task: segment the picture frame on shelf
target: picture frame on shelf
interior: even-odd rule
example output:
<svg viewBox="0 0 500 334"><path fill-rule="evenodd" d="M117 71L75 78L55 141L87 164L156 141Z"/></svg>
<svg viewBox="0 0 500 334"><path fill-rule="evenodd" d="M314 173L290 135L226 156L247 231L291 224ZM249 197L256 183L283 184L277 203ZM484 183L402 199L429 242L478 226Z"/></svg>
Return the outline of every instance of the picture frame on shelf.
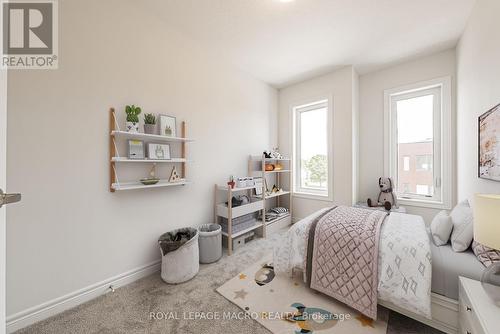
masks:
<svg viewBox="0 0 500 334"><path fill-rule="evenodd" d="M500 181L500 103L483 114L478 119L478 177L481 178L496 181Z"/></svg>
<svg viewBox="0 0 500 334"><path fill-rule="evenodd" d="M171 158L170 149L170 145L166 144L150 143L149 142L147 146L148 148L148 159L155 160L170 160Z"/></svg>
<svg viewBox="0 0 500 334"><path fill-rule="evenodd" d="M144 142L139 140L134 140L130 139L129 141L128 139L128 158L131 159L144 159L145 156L144 151Z"/></svg>
<svg viewBox="0 0 500 334"><path fill-rule="evenodd" d="M177 137L176 128L176 117L162 114L159 115L160 121L160 134L164 136L171 137Z"/></svg>

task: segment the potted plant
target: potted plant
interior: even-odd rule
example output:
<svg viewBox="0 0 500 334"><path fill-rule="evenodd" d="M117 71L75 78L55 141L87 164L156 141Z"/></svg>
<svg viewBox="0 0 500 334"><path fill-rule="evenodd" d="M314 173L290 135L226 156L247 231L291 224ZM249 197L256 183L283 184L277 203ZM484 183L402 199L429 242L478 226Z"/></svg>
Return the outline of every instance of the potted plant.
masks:
<svg viewBox="0 0 500 334"><path fill-rule="evenodd" d="M149 134L155 134L156 126L156 119L155 115L151 113L148 113L144 115L144 133Z"/></svg>
<svg viewBox="0 0 500 334"><path fill-rule="evenodd" d="M125 109L126 115L127 113L126 122L126 127L128 132L139 132L139 118L138 116L141 112L141 108L134 105L129 106L128 104Z"/></svg>

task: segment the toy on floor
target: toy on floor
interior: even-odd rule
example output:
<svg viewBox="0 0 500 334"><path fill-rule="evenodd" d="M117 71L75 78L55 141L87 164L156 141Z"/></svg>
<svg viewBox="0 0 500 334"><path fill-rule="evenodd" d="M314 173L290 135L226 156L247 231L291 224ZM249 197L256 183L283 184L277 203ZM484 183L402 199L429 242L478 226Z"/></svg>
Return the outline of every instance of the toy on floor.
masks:
<svg viewBox="0 0 500 334"><path fill-rule="evenodd" d="M369 207L384 207L389 212L393 207L397 207L397 200L393 188L393 182L391 178L387 177L380 177L379 180L379 186L380 190L376 203L370 198L368 198L367 203Z"/></svg>

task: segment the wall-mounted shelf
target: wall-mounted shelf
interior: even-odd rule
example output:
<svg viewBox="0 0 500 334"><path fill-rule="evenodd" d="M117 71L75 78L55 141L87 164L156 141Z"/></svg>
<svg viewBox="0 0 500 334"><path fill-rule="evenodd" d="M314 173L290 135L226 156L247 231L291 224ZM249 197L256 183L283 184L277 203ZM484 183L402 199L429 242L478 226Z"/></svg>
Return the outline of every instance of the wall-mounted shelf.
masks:
<svg viewBox="0 0 500 334"><path fill-rule="evenodd" d="M115 190L117 191L130 190L150 188L171 187L180 186L186 185L191 183L191 182L184 180L182 180L178 182L170 182L167 180L160 180L157 184L151 185L145 185L140 182L131 182L119 183L114 183L110 186Z"/></svg>
<svg viewBox="0 0 500 334"><path fill-rule="evenodd" d="M182 158L164 159L161 160L157 159L131 159L124 157L112 157L111 161L113 162L124 163L182 163L191 162L186 159Z"/></svg>
<svg viewBox="0 0 500 334"><path fill-rule="evenodd" d="M111 130L111 136L129 139L133 139L149 141L154 142L191 142L195 141L192 139L181 137L169 137L160 135L156 135L141 133L136 133L124 131L116 130Z"/></svg>
<svg viewBox="0 0 500 334"><path fill-rule="evenodd" d="M173 187L186 185L192 183L186 180L186 164L188 160L186 157L186 144L195 140L186 137L186 122L181 122L181 137L169 137L160 135L121 131L119 126L114 108L110 108L109 115L109 131L110 136L109 147L110 179L109 188L110 192L129 190L166 187ZM166 179L160 180L157 184L149 185L143 185L140 181L122 182L118 179L117 164L138 163L180 164L180 173L181 180L177 182L170 182ZM117 141L124 139L133 139L151 143L168 143L180 145L180 157L167 160L143 159L130 159L127 157L120 156L117 144ZM121 166L122 169L127 166Z"/></svg>

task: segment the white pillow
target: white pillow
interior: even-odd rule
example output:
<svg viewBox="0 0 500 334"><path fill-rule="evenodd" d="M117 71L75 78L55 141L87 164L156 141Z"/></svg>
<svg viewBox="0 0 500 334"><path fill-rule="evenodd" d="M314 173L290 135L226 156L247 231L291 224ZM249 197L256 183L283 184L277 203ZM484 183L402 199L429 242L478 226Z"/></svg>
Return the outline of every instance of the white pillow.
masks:
<svg viewBox="0 0 500 334"><path fill-rule="evenodd" d="M451 218L448 214L447 211L443 210L438 213L433 219L430 227L433 241L436 246L441 246L447 244L450 238L451 232L452 234L453 224Z"/></svg>
<svg viewBox="0 0 500 334"><path fill-rule="evenodd" d="M473 213L471 209L467 200L465 200L457 205L450 214L451 220L453 224L453 229L451 237L452 249L456 252L462 252L468 249L472 242L473 238Z"/></svg>

